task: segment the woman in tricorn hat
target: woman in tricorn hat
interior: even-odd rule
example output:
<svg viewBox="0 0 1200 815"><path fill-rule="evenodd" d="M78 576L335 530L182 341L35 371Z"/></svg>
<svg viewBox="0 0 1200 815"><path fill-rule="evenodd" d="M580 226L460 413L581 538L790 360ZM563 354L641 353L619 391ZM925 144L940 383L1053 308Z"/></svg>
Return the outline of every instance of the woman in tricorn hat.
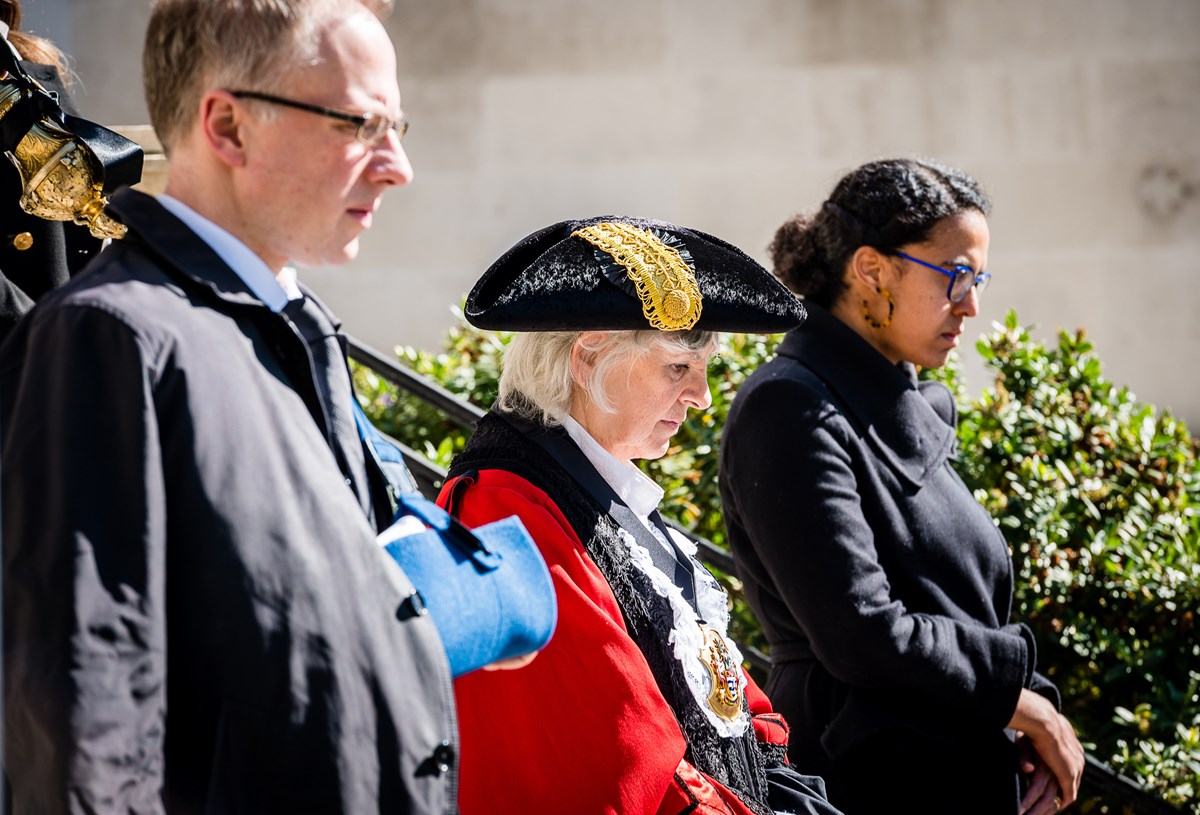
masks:
<svg viewBox="0 0 1200 815"><path fill-rule="evenodd" d="M689 409L709 407L706 367L718 330L776 332L798 326L805 314L799 302L749 257L718 238L661 222L612 216L557 224L526 237L492 266L467 298L466 315L475 326L521 332L507 348L498 401L452 467L440 501L471 526L517 514L538 544L555 582L560 616L554 638L526 669L507 672L477 672L456 681L462 743L460 805L463 813L831 813L820 779L801 776L786 765L786 726L742 667L738 647L727 636L727 596L696 559L694 545L665 525L656 510L663 493L632 461L661 457Z"/></svg>

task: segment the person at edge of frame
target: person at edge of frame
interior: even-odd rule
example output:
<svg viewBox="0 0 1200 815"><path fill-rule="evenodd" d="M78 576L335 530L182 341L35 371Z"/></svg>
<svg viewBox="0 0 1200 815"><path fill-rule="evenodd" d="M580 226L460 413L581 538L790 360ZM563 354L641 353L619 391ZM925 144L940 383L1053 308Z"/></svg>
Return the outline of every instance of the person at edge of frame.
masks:
<svg viewBox="0 0 1200 815"><path fill-rule="evenodd" d="M780 341L775 356L747 378L732 405L721 440L719 485L731 549L749 601L771 645L772 668L765 690L793 727L790 757L802 771L822 774L832 801L850 815L909 809L948 815L1047 815L1076 800L1085 756L1052 683L1038 672L1035 642L1029 627L1011 620L1013 565L1006 539L954 470L957 418L954 397L942 383L917 380L916 367L940 368L956 346L988 280L989 200L976 180L960 170L925 160L891 159L867 163L846 174L818 209L793 217L779 228L771 248L775 273L807 305L809 321Z"/></svg>
<svg viewBox="0 0 1200 815"><path fill-rule="evenodd" d="M393 45L379 19L389 4L364 0L156 0L151 11L142 63L151 120L171 161L165 194L154 198L129 189L116 193L107 209L129 228L79 276L45 297L0 350L0 420L3 491L6 752L16 812L263 813L451 813L457 809L457 726L449 669L436 631L405 575L375 543L375 534L392 520L385 483L355 430L349 378L335 319L296 279L293 265L338 264L352 259L386 192L411 181Z"/></svg>
<svg viewBox="0 0 1200 815"><path fill-rule="evenodd" d="M51 221L26 213L18 203L21 193L20 175L10 161L0 159L0 222L3 226L0 230L0 344L37 300L81 270L100 250L102 242L91 235L86 227L59 221ZM56 96L61 107L69 113L76 114L69 92L71 75L67 67L65 55L49 40L21 30L21 0L0 0L0 28L21 58L21 66L30 77Z"/></svg>

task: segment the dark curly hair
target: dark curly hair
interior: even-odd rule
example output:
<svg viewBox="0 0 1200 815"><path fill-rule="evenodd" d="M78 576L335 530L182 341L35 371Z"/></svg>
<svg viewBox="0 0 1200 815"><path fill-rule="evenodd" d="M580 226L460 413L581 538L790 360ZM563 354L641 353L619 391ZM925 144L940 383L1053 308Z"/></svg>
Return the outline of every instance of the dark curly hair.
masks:
<svg viewBox="0 0 1200 815"><path fill-rule="evenodd" d="M978 183L962 171L927 160L891 159L866 163L844 176L818 210L795 215L779 227L769 248L776 276L790 289L813 303L827 308L833 305L847 288L844 268L859 246L868 245L885 254L893 254L902 246L927 240L934 226L942 219L973 208L986 216L990 211L990 202Z"/></svg>

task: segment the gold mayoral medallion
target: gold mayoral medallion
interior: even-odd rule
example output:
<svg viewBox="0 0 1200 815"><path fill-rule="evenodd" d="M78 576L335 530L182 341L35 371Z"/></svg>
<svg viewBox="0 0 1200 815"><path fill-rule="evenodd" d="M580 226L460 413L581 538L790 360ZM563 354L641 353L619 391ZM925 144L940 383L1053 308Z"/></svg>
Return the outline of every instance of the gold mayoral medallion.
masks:
<svg viewBox="0 0 1200 815"><path fill-rule="evenodd" d="M709 675L710 681L708 704L717 715L727 721L735 721L742 711L742 696L740 688L740 667L733 659L723 637L717 631L700 625L704 639L699 656Z"/></svg>

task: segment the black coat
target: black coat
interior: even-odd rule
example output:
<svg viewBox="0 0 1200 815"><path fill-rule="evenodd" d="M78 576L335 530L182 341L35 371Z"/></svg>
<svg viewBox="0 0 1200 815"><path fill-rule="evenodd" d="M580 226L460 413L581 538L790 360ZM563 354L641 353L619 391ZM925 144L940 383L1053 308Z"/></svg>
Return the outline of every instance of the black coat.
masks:
<svg viewBox="0 0 1200 815"><path fill-rule="evenodd" d="M456 809L456 725L448 665L430 618L413 613L411 583L374 543L374 531L333 457L307 347L286 319L264 307L207 245L150 197L123 190L110 206L131 229L82 275L46 297L0 350L3 500L6 756L17 812L446 813Z"/></svg>
<svg viewBox="0 0 1200 815"><path fill-rule="evenodd" d="M729 538L745 591L770 643L773 668L765 691L792 726L791 757L802 771L827 775L832 802L855 813L847 787L873 786L881 801L897 802L896 792L861 766L865 756L902 766L915 753L935 767L967 755L967 789L990 790L1005 801L995 812L1015 811L1016 772L1006 731L1022 687L1035 687L1057 701L1053 686L1034 673L1034 640L1026 627L1008 623L1012 593L1012 564L1003 536L951 467L955 444L955 406L950 392L938 383L917 383L910 367L893 366L858 335L825 310L808 304L809 321L782 340L775 358L753 373L740 389L725 426L721 452L720 484ZM961 811L986 811L956 802Z"/></svg>
<svg viewBox="0 0 1200 815"><path fill-rule="evenodd" d="M99 252L101 241L91 236L87 229L68 222L49 221L30 215L20 208L21 183L17 168L5 157L0 157L0 254L0 343L23 315L48 291L63 284ZM55 67L22 61L22 68L49 91L57 93L62 107L69 113L75 113ZM18 236L26 235L33 242L26 249L17 248L25 242L17 240Z"/></svg>

